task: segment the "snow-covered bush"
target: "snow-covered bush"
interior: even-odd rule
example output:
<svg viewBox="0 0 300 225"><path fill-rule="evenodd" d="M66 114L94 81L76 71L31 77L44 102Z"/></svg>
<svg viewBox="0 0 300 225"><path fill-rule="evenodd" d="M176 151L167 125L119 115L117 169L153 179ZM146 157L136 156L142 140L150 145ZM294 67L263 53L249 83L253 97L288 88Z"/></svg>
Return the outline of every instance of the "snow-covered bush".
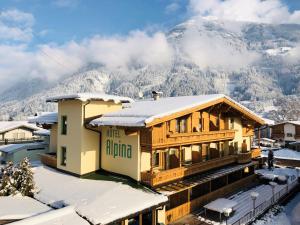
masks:
<svg viewBox="0 0 300 225"><path fill-rule="evenodd" d="M28 159L29 158L24 158L18 165L14 166L12 162L9 162L2 170L2 176L0 180L0 196L5 196L14 195L18 193L22 194L24 196L33 196L34 190L34 185L33 174L30 163Z"/></svg>

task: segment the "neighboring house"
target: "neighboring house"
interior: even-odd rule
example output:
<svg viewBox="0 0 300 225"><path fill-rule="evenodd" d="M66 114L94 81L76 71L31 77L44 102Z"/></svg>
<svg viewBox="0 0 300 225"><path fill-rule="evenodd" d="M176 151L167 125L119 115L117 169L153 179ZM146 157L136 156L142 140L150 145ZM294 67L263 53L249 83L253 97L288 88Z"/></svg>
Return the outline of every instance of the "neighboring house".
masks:
<svg viewBox="0 0 300 225"><path fill-rule="evenodd" d="M0 148L0 164L4 164L10 161L16 163L20 162L20 161L26 157L31 161L36 161L40 160L40 154L45 153L48 151L48 144L44 142L35 142L31 143L23 143L13 144L1 145Z"/></svg>
<svg viewBox="0 0 300 225"><path fill-rule="evenodd" d="M164 216L151 215L156 216L156 221L168 224L195 210L208 201L224 195L250 184L255 177L254 170L258 163L254 158L260 157L260 149L252 149L251 145L255 129L265 124L264 120L248 109L225 95L216 94L212 95L159 98L134 102L131 98L107 95L82 93L71 95L48 98L46 102L58 102L58 113L50 115L53 120L43 114L31 119L46 128L51 129L51 138L55 138L56 147L51 148L57 155L44 155L43 161L47 164L67 173L80 176L99 170L103 170L128 177L146 185L158 192L168 196L169 202L163 210ZM119 218L124 222L131 218Z"/></svg>
<svg viewBox="0 0 300 225"><path fill-rule="evenodd" d="M34 131L37 131L41 129L35 125L31 124L26 121L0 121L0 145L6 144L30 142L38 140L40 140L40 138L34 135Z"/></svg>
<svg viewBox="0 0 300 225"><path fill-rule="evenodd" d="M279 123L278 123L272 126L271 127L272 131L271 138L278 141L278 142L287 147L288 147L289 144L296 141L300 141L300 121L287 121Z"/></svg>

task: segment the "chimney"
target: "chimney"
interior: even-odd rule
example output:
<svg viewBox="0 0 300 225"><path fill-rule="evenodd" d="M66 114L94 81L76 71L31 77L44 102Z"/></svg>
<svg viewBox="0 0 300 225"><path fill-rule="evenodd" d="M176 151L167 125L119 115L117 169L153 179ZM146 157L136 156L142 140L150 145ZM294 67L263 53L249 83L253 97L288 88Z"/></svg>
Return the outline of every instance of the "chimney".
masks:
<svg viewBox="0 0 300 225"><path fill-rule="evenodd" d="M156 91L152 91L152 96L154 100L158 100L163 93L164 92Z"/></svg>

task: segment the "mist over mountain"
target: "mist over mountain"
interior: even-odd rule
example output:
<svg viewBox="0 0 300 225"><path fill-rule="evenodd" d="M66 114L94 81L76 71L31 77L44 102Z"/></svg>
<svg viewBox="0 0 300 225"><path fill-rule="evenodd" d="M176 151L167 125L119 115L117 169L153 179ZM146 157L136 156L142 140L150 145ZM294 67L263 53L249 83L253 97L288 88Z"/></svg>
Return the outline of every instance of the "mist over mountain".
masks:
<svg viewBox="0 0 300 225"><path fill-rule="evenodd" d="M300 95L300 25L292 24L279 24L281 25L229 21L223 20L197 18L175 26L164 34L167 42L167 52L156 52L144 59L134 58L126 62L127 70L116 68L108 67L100 63L89 63L79 68L76 72L55 80L49 81L39 78L29 78L20 81L0 94L0 119L6 119L10 117L17 119L26 117L40 111L55 111L55 104L45 103L45 98L50 96L78 92L103 92L111 94L128 96L134 98L138 97L139 92L143 92L145 97L150 96L151 90L162 90L165 96L192 95L219 93L224 93L239 101L267 102L271 103L277 98L287 95ZM145 50L153 48L145 43ZM152 63L147 63L150 57ZM101 50L98 54L102 54Z"/></svg>

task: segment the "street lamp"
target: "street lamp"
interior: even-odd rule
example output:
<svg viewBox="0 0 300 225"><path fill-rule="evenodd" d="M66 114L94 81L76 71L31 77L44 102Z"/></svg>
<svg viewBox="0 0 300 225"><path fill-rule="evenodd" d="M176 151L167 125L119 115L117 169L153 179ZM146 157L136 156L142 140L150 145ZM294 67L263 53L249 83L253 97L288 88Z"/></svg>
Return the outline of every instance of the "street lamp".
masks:
<svg viewBox="0 0 300 225"><path fill-rule="evenodd" d="M257 192L251 192L250 195L253 202L253 216L255 212L255 202L259 195L259 193Z"/></svg>
<svg viewBox="0 0 300 225"><path fill-rule="evenodd" d="M273 204L275 202L274 195L275 187L277 184L276 183L271 181L272 182L269 182L270 187L271 185L272 191L272 198Z"/></svg>
<svg viewBox="0 0 300 225"><path fill-rule="evenodd" d="M226 218L226 225L227 225L227 221L229 217L231 212L232 212L232 208L225 208L223 211Z"/></svg>

